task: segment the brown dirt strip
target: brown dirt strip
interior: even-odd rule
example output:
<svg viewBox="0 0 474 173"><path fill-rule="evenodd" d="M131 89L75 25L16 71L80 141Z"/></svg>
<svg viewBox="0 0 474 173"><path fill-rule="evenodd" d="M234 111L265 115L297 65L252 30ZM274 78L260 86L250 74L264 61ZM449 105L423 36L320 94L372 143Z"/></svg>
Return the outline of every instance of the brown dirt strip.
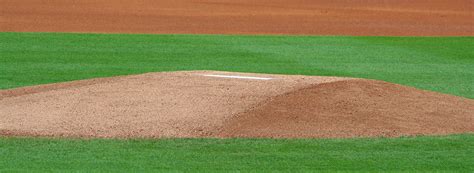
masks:
<svg viewBox="0 0 474 173"><path fill-rule="evenodd" d="M146 137L156 138L163 137L278 137L290 138L313 137L397 136L422 134L429 135L474 132L474 100L432 92L424 91L413 88L379 81L349 78L238 73L207 71L195 71L191 72L174 72L156 73L79 81L6 90L0 90L0 135L17 136L45 136L125 138ZM269 77L274 79L268 80L233 79L202 76L206 74L212 74Z"/></svg>
<svg viewBox="0 0 474 173"><path fill-rule="evenodd" d="M37 32L88 32L111 33L149 33L176 34L180 33L193 34L292 34L315 35L382 35L405 36L458 36L465 35L472 36L474 32L474 21L473 14L474 0L391 0L387 1L375 0L232 0L82 0L50 0L46 1L30 0L0 0L0 31Z"/></svg>

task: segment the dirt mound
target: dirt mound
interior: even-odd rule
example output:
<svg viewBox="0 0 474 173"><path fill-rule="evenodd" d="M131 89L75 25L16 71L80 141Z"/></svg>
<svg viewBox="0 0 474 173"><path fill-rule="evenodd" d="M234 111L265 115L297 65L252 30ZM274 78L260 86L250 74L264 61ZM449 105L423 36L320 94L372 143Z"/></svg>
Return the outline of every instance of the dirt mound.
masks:
<svg viewBox="0 0 474 173"><path fill-rule="evenodd" d="M136 1L128 0L84 0L80 1L70 0L50 0L46 1L30 0L0 0L0 31L45 32L78 32L123 33L218 34L293 34L316 35L449 35L473 35L472 0L392 0L388 1L374 0L232 0L143 0Z"/></svg>
<svg viewBox="0 0 474 173"><path fill-rule="evenodd" d="M379 81L331 77L275 75L205 71L175 72L156 73L79 81L22 88L0 91L0 135L7 135L87 137L117 137L121 138L136 137L255 137L341 137L366 136L392 136L426 134L442 134L474 132L474 104L473 100L411 88Z"/></svg>
<svg viewBox="0 0 474 173"><path fill-rule="evenodd" d="M420 90L413 88L379 81L359 79L340 81L315 85L270 98L267 102L238 116L225 124L221 135L228 137L283 137L287 138L302 137L334 137L387 136L391 137L409 135L444 134L474 132L474 101L437 93Z"/></svg>
<svg viewBox="0 0 474 173"><path fill-rule="evenodd" d="M155 73L80 81L22 88L0 91L0 133L7 135L62 136L87 137L188 137L211 136L217 133L216 129L221 127L225 120L229 119L238 114L271 97L303 87L309 84L329 82L346 79L342 78L270 75L217 72L207 71L198 71L194 72L177 72ZM261 79L231 78L226 78L225 74L229 77L241 76L266 77ZM221 76L205 76L208 75L225 75Z"/></svg>

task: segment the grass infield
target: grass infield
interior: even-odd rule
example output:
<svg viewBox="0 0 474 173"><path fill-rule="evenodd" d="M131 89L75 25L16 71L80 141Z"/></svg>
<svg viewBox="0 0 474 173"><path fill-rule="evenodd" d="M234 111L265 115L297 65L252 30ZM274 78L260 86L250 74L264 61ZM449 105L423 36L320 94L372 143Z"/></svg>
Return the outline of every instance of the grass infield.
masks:
<svg viewBox="0 0 474 173"><path fill-rule="evenodd" d="M312 36L235 36L213 35L140 35L94 34L26 33L0 33L0 89L92 78L160 71L191 70L216 70L269 73L359 77L382 80L474 99L474 37L376 37ZM22 138L0 137L0 171L20 171L24 170L51 171L137 171L170 170L292 170L350 170L369 171L392 170L421 171L450 170L470 172L474 170L474 134L452 135L451 136L360 139L294 139L290 140L260 139L175 139L145 140L94 139L90 140L76 139Z"/></svg>
<svg viewBox="0 0 474 173"><path fill-rule="evenodd" d="M183 171L190 170L194 171L225 170L252 170L267 171L272 170L291 171L322 170L346 171L350 170L367 171L436 171L451 170L469 172L474 170L474 135L453 135L438 137L418 137L359 139L295 139L289 140L277 139L174 139L146 140L142 139L128 140L95 139L91 140L30 138L4 138L0 140L0 171L11 171L34 170L42 172L47 171L59 171L72 170L76 171L121 172L140 172L161 170L172 171Z"/></svg>
<svg viewBox="0 0 474 173"><path fill-rule="evenodd" d="M131 35L109 34L71 34L49 33L0 33L0 89L14 88L24 86L91 78L161 71L192 70L217 70L247 72L355 77L377 79L470 98L474 98L474 37L359 37L331 36L235 36L213 35Z"/></svg>

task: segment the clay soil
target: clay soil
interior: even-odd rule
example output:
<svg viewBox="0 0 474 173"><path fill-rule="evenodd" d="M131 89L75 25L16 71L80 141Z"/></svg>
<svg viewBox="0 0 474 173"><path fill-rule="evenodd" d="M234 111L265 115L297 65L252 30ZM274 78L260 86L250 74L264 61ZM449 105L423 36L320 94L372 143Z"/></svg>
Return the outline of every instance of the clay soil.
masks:
<svg viewBox="0 0 474 173"><path fill-rule="evenodd" d="M422 90L380 81L348 78L330 77L275 75L205 71L194 71L190 72L166 72L78 81L21 88L0 91L0 135L29 136L130 138L141 137L261 137L286 138L398 136L409 135L432 135L474 132L474 100ZM222 78L207 76L206 75L219 75L250 76L273 78L269 80Z"/></svg>
<svg viewBox="0 0 474 173"><path fill-rule="evenodd" d="M474 4L472 0L392 0L388 1L376 0L231 0L79 0L50 0L46 1L30 0L0 0L0 31L31 32L88 32L111 33L160 33L175 34L179 33L194 34L290 34L313 35L392 35L415 36L451 36L474 35L473 10Z"/></svg>

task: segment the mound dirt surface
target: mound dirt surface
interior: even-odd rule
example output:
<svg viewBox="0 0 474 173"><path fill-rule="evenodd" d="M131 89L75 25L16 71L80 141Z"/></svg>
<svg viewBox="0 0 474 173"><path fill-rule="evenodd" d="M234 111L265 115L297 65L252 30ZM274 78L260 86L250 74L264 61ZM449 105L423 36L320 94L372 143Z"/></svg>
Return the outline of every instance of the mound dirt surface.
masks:
<svg viewBox="0 0 474 173"><path fill-rule="evenodd" d="M47 32L70 32L133 33L157 33L216 34L294 34L317 35L463 35L473 35L473 0L392 0L388 1L374 0L228 0L83 0L50 0L46 1L30 0L0 0L0 31Z"/></svg>
<svg viewBox="0 0 474 173"><path fill-rule="evenodd" d="M463 99L447 95L424 91L413 88L380 81L358 79L354 80L346 80L320 84L293 91L271 98L263 104L240 115L225 124L221 135L231 137L283 137L287 138L314 137L338 137L381 136L392 137L406 135L447 134L469 132L474 132L474 100Z"/></svg>
<svg viewBox="0 0 474 173"><path fill-rule="evenodd" d="M474 132L474 100L426 91L379 81L347 78L306 76L273 75L208 71L194 71L192 72L166 72L79 81L20 88L0 91L0 135L27 136L107 137L131 138L136 137L280 137L286 138L323 137L393 136L427 134L444 134Z"/></svg>

